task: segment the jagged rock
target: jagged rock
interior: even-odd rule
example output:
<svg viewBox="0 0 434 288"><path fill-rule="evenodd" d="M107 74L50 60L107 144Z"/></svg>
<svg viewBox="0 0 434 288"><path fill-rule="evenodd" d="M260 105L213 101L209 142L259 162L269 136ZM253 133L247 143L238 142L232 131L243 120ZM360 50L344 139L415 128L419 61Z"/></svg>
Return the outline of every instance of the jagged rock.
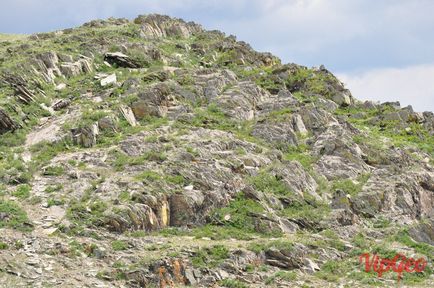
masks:
<svg viewBox="0 0 434 288"><path fill-rule="evenodd" d="M336 190L333 196L331 204L331 208L334 209L350 209L351 207L351 197L341 190Z"/></svg>
<svg viewBox="0 0 434 288"><path fill-rule="evenodd" d="M412 238L417 241L426 243L430 245L434 245L434 220L428 220L423 223L418 224L416 227L413 227L409 229L409 233Z"/></svg>
<svg viewBox="0 0 434 288"><path fill-rule="evenodd" d="M131 68L140 68L141 66L140 64L132 59L128 56L120 52L117 52L113 53L106 53L104 56L104 60L111 64L115 64L120 67Z"/></svg>
<svg viewBox="0 0 434 288"><path fill-rule="evenodd" d="M374 253L376 248L389 246L411 258L414 252L430 251L406 240L407 234L416 242L433 244L434 180L431 143L434 132L434 113L418 113L397 103L380 104L355 100L344 85L324 67L308 68L293 64L283 65L271 54L255 52L248 44L217 31L205 31L198 25L159 15L137 17L136 24L124 19L95 20L80 28L36 35L16 42L0 40L1 87L0 134L15 130L22 124L23 130L0 139L0 205L1 247L0 268L3 286L146 287L174 287L188 285L204 287L245 285L249 287L323 285L325 280L310 276L325 263L348 263L363 244L367 253ZM340 277L335 283L349 283L356 287L365 284L352 273L328 275L330 269L323 269L319 278ZM109 75L97 71L110 71L124 82L113 81L113 86L101 87L100 82ZM20 210L26 211L33 224L23 220L23 231L8 224L21 222ZM432 280L427 273L419 273L420 286L432 287ZM391 286L396 282L387 276L380 283ZM107 58L94 65L95 55ZM13 92L28 106L13 99ZM69 51L74 57L56 51ZM298 271L283 274L282 269ZM106 53L115 49L122 53Z"/></svg>
<svg viewBox="0 0 434 288"><path fill-rule="evenodd" d="M30 103L35 101L35 96L31 90L27 87L27 81L21 76L19 76L5 73L0 76L2 81L9 85L15 90L16 94L17 97L23 102L27 104L31 104Z"/></svg>
<svg viewBox="0 0 434 288"><path fill-rule="evenodd" d="M302 135L307 135L308 133L307 129L306 128L300 115L296 114L297 115L293 115L292 119L292 123L295 131L301 134Z"/></svg>
<svg viewBox="0 0 434 288"><path fill-rule="evenodd" d="M108 130L114 132L118 131L117 130L117 125L116 120L114 117L110 116L108 116L101 118L98 122L98 126L100 130Z"/></svg>
<svg viewBox="0 0 434 288"><path fill-rule="evenodd" d="M308 258L305 258L304 260L304 264L303 271L304 271L309 274L312 274L318 271L320 271L320 267L315 262Z"/></svg>
<svg viewBox="0 0 434 288"><path fill-rule="evenodd" d="M71 63L74 62L73 57L71 55L65 54L57 54L58 59L62 62L67 62Z"/></svg>
<svg viewBox="0 0 434 288"><path fill-rule="evenodd" d="M297 136L292 129L292 125L286 124L271 124L259 123L254 126L252 131L252 135L256 137L264 139L266 141L274 142L277 145L291 145L295 146L298 145L298 141Z"/></svg>
<svg viewBox="0 0 434 288"><path fill-rule="evenodd" d="M154 212L148 205L136 203L137 204L118 206L115 212L109 212L107 213L105 222L111 231L123 232L129 229L138 230L153 231L163 227L162 223L162 219L158 219L157 215Z"/></svg>
<svg viewBox="0 0 434 288"><path fill-rule="evenodd" d="M98 124L94 124L92 125L87 127L71 129L73 143L76 145L79 145L86 148L93 147L96 143L97 139L97 135L99 134Z"/></svg>
<svg viewBox="0 0 434 288"><path fill-rule="evenodd" d="M93 71L90 59L88 58L86 59L81 59L77 62L80 64L82 72L85 73L91 73Z"/></svg>
<svg viewBox="0 0 434 288"><path fill-rule="evenodd" d="M133 112L135 117L140 120L148 116L153 116L164 117L167 113L170 100L170 88L164 83L158 83L145 91L138 94L139 100L131 104L131 108Z"/></svg>
<svg viewBox="0 0 434 288"><path fill-rule="evenodd" d="M182 194L176 194L172 195L169 199L170 211L170 226L184 226L190 223L195 223L202 216L197 213L201 206L204 202L204 195L200 191L196 191L187 191Z"/></svg>
<svg viewBox="0 0 434 288"><path fill-rule="evenodd" d="M71 104L71 100L69 99L63 99L61 100L60 100L54 104L53 105L52 107L54 111L57 111L67 107Z"/></svg>
<svg viewBox="0 0 434 288"><path fill-rule="evenodd" d="M19 125L12 119L9 116L4 110L0 109L0 134L3 134L10 131L13 131L19 128Z"/></svg>
<svg viewBox="0 0 434 288"><path fill-rule="evenodd" d="M195 33L202 31L201 26L193 23L187 23L180 19L173 19L167 16L160 15L154 14L148 15L140 16L134 19L134 23L141 25L141 33L142 37L146 38L165 37L181 37L185 38L189 37Z"/></svg>
<svg viewBox="0 0 434 288"><path fill-rule="evenodd" d="M76 62L77 63L65 63L60 65L60 70L62 74L69 78L78 76L82 72L82 68L80 63Z"/></svg>
<svg viewBox="0 0 434 288"><path fill-rule="evenodd" d="M287 249L277 250L279 249L272 248L266 251L265 254L266 259L265 262L269 265L278 267L284 269L290 270L300 268L304 266L305 258L305 252L301 249L302 245L299 246L291 247Z"/></svg>
<svg viewBox="0 0 434 288"><path fill-rule="evenodd" d="M48 68L57 69L57 65L59 61L57 54L53 52L47 52L39 55L39 57L43 62L46 66Z"/></svg>
<svg viewBox="0 0 434 288"><path fill-rule="evenodd" d="M154 272L153 282L157 284L158 286L163 288L168 287L173 287L187 284L186 271L188 263L182 259L178 259L174 258L175 259L163 259L156 262L150 266L150 270Z"/></svg>
<svg viewBox="0 0 434 288"><path fill-rule="evenodd" d="M344 93L335 94L332 96L332 100L337 104L341 106L348 106L352 104L351 100L351 96L348 92Z"/></svg>
<svg viewBox="0 0 434 288"><path fill-rule="evenodd" d="M122 114L122 115L129 124L133 127L137 126L138 124L138 123L131 108L127 106L122 106L121 105L120 110Z"/></svg>

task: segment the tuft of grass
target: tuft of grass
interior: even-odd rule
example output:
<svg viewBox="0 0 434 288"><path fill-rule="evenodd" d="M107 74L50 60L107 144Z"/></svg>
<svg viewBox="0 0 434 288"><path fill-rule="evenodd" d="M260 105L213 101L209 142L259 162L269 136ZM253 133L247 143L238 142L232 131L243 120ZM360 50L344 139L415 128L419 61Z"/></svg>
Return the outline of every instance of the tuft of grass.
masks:
<svg viewBox="0 0 434 288"><path fill-rule="evenodd" d="M5 250L9 248L7 247L9 247L7 243L0 241L0 250Z"/></svg>

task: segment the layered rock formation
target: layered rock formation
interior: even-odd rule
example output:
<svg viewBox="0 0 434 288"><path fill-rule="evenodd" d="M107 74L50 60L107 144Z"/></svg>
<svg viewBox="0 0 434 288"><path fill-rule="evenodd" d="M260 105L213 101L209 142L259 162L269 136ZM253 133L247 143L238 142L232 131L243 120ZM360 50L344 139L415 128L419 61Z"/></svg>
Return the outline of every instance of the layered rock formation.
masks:
<svg viewBox="0 0 434 288"><path fill-rule="evenodd" d="M402 276L405 285L433 285L432 273L434 198L434 117L432 112L419 113L395 103L378 103L358 101L326 67L309 68L295 64L283 64L272 54L255 52L250 46L218 31L206 31L200 25L161 15L143 15L132 21L124 19L95 20L77 28L36 35L0 46L1 69L0 96L0 226L2 237L0 241L0 281L4 287L26 286L93 287L176 287L186 285L197 287L290 287L352 285L359 288L368 285L395 285L394 274L385 274L383 280L363 271L357 257L363 253L379 253L384 259L396 253L426 258L429 264L424 272Z"/></svg>

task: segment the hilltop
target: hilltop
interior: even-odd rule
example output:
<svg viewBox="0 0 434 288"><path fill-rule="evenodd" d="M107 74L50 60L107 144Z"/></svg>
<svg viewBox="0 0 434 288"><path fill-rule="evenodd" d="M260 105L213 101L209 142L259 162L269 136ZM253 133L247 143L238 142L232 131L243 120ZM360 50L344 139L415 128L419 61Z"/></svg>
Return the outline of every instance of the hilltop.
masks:
<svg viewBox="0 0 434 288"><path fill-rule="evenodd" d="M285 64L275 55L255 51L246 43L218 31L207 31L198 24L166 16L152 14L139 16L132 21L125 19L95 20L76 28L31 35L0 35L0 287L180 287L186 285L197 287L332 287L343 285L358 287L396 285L396 273L389 272L378 278L376 272L366 273L358 260L362 253L378 254L383 258L393 258L397 252L416 259L423 258L429 263L422 273L403 273L401 284L433 287L434 222L434 113L417 112L396 102L380 103L359 100L324 66L310 68L292 63Z"/></svg>

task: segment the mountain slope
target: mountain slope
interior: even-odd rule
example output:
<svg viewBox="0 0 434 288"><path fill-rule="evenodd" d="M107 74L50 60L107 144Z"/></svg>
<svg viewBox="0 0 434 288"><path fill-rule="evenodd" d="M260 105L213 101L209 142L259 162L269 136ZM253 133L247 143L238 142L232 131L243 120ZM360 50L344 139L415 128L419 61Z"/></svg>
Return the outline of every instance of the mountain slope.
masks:
<svg viewBox="0 0 434 288"><path fill-rule="evenodd" d="M298 287L349 284L357 287L395 285L397 273L389 272L378 278L376 272L366 273L358 257L366 252L392 259L396 253L429 261L421 273L404 273L401 281L406 285L432 286L434 191L434 113L415 113L411 107L401 108L398 103L359 102L325 67L309 68L294 64L284 64L270 53L258 53L248 45L218 31L206 31L198 24L159 15L145 15L130 21L123 19L96 20L77 28L33 35L23 39L6 38L0 42L0 203L1 255L0 276L3 287L175 287L189 284L200 287Z"/></svg>

